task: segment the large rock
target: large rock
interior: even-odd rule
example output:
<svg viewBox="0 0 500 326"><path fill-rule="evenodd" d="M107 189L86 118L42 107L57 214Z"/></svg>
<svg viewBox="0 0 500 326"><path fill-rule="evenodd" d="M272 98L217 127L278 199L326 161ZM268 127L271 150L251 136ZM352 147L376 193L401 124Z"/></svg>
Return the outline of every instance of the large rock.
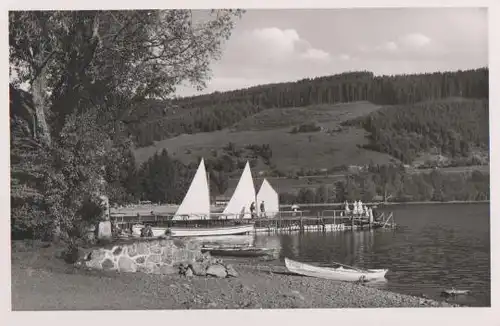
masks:
<svg viewBox="0 0 500 326"><path fill-rule="evenodd" d="M139 242L137 246L137 254L140 255L145 255L149 254L149 250L147 244L143 242Z"/></svg>
<svg viewBox="0 0 500 326"><path fill-rule="evenodd" d="M115 268L115 266L112 260L108 259L105 259L102 263L102 268L105 270L111 270Z"/></svg>
<svg viewBox="0 0 500 326"><path fill-rule="evenodd" d="M206 275L206 271L204 266L201 264L197 262L196 262L189 264L190 269L192 270L194 275L199 276L204 276Z"/></svg>
<svg viewBox="0 0 500 326"><path fill-rule="evenodd" d="M218 264L214 264L214 265L209 266L207 270L206 269L206 274L212 276L220 278L225 278L227 275L226 268L222 265Z"/></svg>
<svg viewBox="0 0 500 326"><path fill-rule="evenodd" d="M232 277L238 277L239 275L236 271L232 265L227 265L226 268L227 276Z"/></svg>
<svg viewBox="0 0 500 326"><path fill-rule="evenodd" d="M118 268L120 272L136 272L137 268L137 267L134 261L128 257L123 256L119 258L118 263Z"/></svg>

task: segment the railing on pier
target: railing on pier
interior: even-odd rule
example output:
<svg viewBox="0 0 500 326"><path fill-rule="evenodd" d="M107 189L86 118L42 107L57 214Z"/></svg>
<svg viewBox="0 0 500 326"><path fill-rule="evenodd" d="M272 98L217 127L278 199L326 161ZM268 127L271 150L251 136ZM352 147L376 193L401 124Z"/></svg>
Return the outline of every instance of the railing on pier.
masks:
<svg viewBox="0 0 500 326"><path fill-rule="evenodd" d="M386 217L384 212L380 215L379 222L371 221L369 216L348 214L343 210L324 210L313 216L310 211L304 210L292 210L285 211L258 213L224 214L225 213L211 213L210 217L200 216L199 219L188 219L188 218L173 220L173 215L156 214L152 212L148 215L141 215L138 213L135 215L112 214L112 220L121 227L130 227L134 224L145 224L158 225L170 227L174 225L179 226L185 226L194 224L198 226L223 226L229 223L236 223L241 224L254 223L256 228L269 228L284 229L296 227L302 228L313 225L322 226L334 224L342 224L354 226L359 226L377 224L382 224L383 228L389 226L394 227L394 218L392 212Z"/></svg>

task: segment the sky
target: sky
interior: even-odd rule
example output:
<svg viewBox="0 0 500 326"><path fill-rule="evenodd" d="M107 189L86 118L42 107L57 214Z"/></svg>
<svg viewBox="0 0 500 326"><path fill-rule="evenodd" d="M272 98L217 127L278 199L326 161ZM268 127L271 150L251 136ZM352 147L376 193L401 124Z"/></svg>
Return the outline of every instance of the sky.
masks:
<svg viewBox="0 0 500 326"><path fill-rule="evenodd" d="M387 74L416 73L478 68L488 66L488 25L486 8L409 8L305 9L249 10L238 20L230 38L224 45L222 58L211 65L212 77L205 90L200 92L186 85L178 89L177 96L187 96L243 88L261 84L290 81L351 71L369 70L378 75Z"/></svg>

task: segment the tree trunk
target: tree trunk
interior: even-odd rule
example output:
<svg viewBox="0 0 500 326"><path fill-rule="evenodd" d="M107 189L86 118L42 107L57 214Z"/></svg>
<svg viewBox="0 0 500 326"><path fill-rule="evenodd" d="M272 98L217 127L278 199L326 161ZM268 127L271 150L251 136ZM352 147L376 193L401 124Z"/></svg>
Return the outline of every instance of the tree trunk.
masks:
<svg viewBox="0 0 500 326"><path fill-rule="evenodd" d="M45 77L45 69L42 67L43 70L39 75L32 83L32 89L33 103L35 108L36 122L36 134L39 138L42 143L50 147L51 143L51 138L49 128L46 119L47 103L46 99L47 97L46 92Z"/></svg>

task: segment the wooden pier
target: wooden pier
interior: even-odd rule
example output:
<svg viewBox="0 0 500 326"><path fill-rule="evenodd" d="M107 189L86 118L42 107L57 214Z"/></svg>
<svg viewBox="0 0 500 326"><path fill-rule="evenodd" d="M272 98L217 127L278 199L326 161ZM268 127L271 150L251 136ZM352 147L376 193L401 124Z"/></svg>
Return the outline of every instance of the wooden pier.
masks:
<svg viewBox="0 0 500 326"><path fill-rule="evenodd" d="M310 211L292 211L266 212L267 216L256 216L250 218L249 213L245 216L239 215L238 217L216 213L211 214L210 219L190 220L172 220L173 215L154 214L142 215L138 214L134 215L115 214L111 214L112 220L121 228L129 229L135 224L148 224L153 226L166 227L180 227L185 226L210 227L240 224L238 225L254 223L255 227L255 233L274 233L293 232L322 231L326 232L335 231L356 230L378 228L393 228L396 226L394 220L393 213L382 213L380 217L375 221L371 221L367 216L353 215L345 215L345 211L341 210L325 210L317 213L314 217Z"/></svg>

